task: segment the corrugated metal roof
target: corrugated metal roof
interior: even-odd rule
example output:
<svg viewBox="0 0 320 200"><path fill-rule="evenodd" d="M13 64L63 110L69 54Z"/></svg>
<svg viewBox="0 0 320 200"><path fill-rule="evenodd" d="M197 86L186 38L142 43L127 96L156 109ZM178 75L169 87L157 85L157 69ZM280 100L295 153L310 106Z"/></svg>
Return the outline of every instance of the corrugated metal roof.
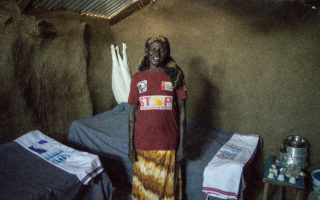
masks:
<svg viewBox="0 0 320 200"><path fill-rule="evenodd" d="M39 7L47 9L66 9L78 12L85 15L103 18L110 19L119 13L135 3L139 1L140 0L34 0L32 4L35 7Z"/></svg>

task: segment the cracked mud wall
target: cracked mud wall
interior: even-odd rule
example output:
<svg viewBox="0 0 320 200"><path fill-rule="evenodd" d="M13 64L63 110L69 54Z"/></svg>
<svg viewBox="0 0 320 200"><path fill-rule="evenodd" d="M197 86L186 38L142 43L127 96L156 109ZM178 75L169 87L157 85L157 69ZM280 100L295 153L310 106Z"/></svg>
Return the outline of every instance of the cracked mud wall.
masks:
<svg viewBox="0 0 320 200"><path fill-rule="evenodd" d="M60 11L45 12L37 9L29 10L27 14L21 12L14 1L0 1L0 12L0 122L0 139L1 143L7 142L31 130L37 129L54 138L61 140L65 139L70 124L74 120L102 112L112 107L114 103L111 87L111 70L110 66L111 60L108 49L110 45L109 39L111 39L108 22L104 20L93 20L72 12Z"/></svg>

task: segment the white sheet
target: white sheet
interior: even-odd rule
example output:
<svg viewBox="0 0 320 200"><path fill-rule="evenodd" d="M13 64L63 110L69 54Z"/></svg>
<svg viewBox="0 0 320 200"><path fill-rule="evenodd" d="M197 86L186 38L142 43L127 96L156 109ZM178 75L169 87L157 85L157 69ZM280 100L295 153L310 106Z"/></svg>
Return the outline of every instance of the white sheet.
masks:
<svg viewBox="0 0 320 200"><path fill-rule="evenodd" d="M15 139L15 143L16 142L26 149L50 163L63 170L69 173L76 175L80 181L84 184L88 184L93 178L104 170L99 159L97 155L91 154L86 152L82 152L62 144L55 140L45 135L39 131L35 130L27 133L19 138Z"/></svg>
<svg viewBox="0 0 320 200"><path fill-rule="evenodd" d="M207 198L210 196L217 197L223 199L239 199L239 192L243 169L245 165L253 155L257 146L259 140L259 136L253 135L242 135L235 133L219 150L213 158L208 164L205 168L204 172L203 191L207 194Z"/></svg>

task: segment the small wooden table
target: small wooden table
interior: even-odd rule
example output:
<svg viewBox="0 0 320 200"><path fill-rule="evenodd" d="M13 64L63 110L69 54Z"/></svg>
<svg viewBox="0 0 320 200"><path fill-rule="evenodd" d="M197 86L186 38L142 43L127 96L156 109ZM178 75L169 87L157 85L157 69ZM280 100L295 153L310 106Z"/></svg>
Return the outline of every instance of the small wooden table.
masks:
<svg viewBox="0 0 320 200"><path fill-rule="evenodd" d="M274 179L270 179L267 177L269 173L269 169L271 165L273 157L274 156L269 156L269 157L264 174L264 176L263 181L265 185L264 186L263 200L267 200L268 192L270 185L282 186L281 197L282 200L283 193L283 189L285 188L294 189L297 193L297 200L301 200L303 199L304 187L304 179L302 178L296 180L296 184L292 184L288 182L288 178L286 176L285 181L278 181L275 177ZM279 167L278 165L277 168Z"/></svg>

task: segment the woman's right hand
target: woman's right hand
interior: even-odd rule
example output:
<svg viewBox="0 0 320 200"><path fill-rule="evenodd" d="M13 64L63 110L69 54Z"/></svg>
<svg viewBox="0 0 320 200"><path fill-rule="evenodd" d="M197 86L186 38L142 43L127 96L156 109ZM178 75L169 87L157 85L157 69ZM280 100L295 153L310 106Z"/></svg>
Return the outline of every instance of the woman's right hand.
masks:
<svg viewBox="0 0 320 200"><path fill-rule="evenodd" d="M130 142L129 146L129 150L128 155L129 159L133 162L137 161L137 158L136 151L133 144L132 145L130 141L129 144Z"/></svg>
<svg viewBox="0 0 320 200"><path fill-rule="evenodd" d="M135 104L130 104L129 117L129 125L128 130L129 128L129 148L128 155L129 159L133 162L137 161L136 148L135 150L134 141L134 128L135 124L136 112L138 106Z"/></svg>

